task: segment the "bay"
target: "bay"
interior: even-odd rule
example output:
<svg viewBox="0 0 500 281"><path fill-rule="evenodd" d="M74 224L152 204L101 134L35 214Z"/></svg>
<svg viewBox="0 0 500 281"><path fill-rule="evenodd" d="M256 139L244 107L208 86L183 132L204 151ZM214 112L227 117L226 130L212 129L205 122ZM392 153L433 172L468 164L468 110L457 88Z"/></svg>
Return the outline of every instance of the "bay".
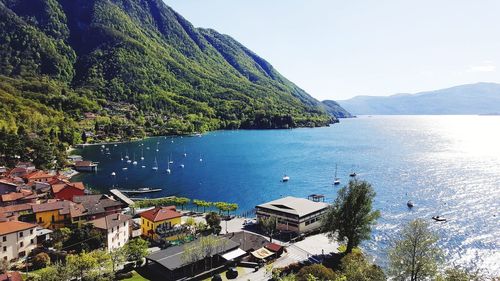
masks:
<svg viewBox="0 0 500 281"><path fill-rule="evenodd" d="M458 264L476 264L490 273L500 273L500 116L364 116L354 119L344 119L339 123L325 128L282 130L215 131L199 137L156 137L140 141L106 146L110 152L109 156L100 146L89 146L79 151L84 158L99 162L99 172L91 174L82 174L74 178L104 193L113 186L125 189L144 187L162 188L162 192L149 195L154 197L174 195L207 200L239 203L239 213L252 209L255 205L288 195L302 197L315 193L324 194L329 202L334 201L338 187L332 185L336 165L343 185L349 181L349 173L354 169L358 174L358 178L369 181L377 192L374 206L383 213L372 234L372 240L363 244L364 250L379 263L385 265L387 248L394 236L407 221L417 218L426 219L440 236L439 245L444 249L449 261ZM445 223L434 223L430 218L435 215L445 216L449 221ZM135 153L136 166L120 160L127 152L132 160ZM169 156L175 162L170 165L171 174L165 173ZM410 211L405 204L410 198L416 206ZM151 170L156 156L160 170ZM280 181L284 174L290 176L290 181L285 183ZM140 161L142 148L145 160Z"/></svg>

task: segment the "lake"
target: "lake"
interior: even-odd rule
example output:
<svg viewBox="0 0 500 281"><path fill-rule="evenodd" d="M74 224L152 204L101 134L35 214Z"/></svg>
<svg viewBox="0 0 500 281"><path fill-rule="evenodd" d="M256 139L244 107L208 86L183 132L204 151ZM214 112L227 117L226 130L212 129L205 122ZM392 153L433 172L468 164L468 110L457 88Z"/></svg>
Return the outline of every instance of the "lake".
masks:
<svg viewBox="0 0 500 281"><path fill-rule="evenodd" d="M80 151L84 158L99 162L99 171L94 174L82 174L75 178L100 191L106 191L113 186L123 188L156 187L164 190L151 196L175 195L212 201L225 201L239 203L239 213L249 210L258 204L288 195L302 197L315 193L325 194L328 202L333 200L339 187L332 185L335 169L343 184L348 183L350 171L355 170L359 178L371 182L377 193L374 206L383 213L373 232L372 240L362 244L365 251L379 263L384 264L387 247L395 233L408 221L415 218L425 218L441 237L439 243L449 259L460 265L475 263L491 272L500 273L500 116L364 116L356 119L345 119L330 127L312 129L216 131L197 137L166 137L151 138L141 141L108 146L110 155L99 146L88 146ZM138 161L137 167L119 159L127 154ZM450 220L445 223L434 223L430 218L435 215L444 216ZM175 162L170 165L171 174L165 173L169 156ZM409 211L405 203L411 198L416 207ZM284 174L290 176L290 182L280 182ZM152 171L156 156L159 171ZM145 160L141 161L142 147Z"/></svg>

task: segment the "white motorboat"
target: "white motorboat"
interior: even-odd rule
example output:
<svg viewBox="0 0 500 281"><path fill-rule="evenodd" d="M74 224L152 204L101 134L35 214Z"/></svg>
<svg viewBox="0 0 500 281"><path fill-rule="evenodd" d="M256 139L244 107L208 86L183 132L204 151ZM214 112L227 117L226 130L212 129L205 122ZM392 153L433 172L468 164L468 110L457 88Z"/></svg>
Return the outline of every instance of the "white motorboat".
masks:
<svg viewBox="0 0 500 281"><path fill-rule="evenodd" d="M288 182L290 179L290 177L286 175L285 174L282 178L282 182Z"/></svg>

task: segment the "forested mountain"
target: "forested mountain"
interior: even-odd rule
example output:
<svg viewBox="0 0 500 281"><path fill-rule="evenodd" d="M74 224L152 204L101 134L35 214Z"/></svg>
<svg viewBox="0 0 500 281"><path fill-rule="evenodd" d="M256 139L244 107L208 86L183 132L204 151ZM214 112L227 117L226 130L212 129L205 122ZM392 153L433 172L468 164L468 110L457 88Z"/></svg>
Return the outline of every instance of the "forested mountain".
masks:
<svg viewBox="0 0 500 281"><path fill-rule="evenodd" d="M227 128L288 128L302 126L324 126L336 120L326 113L320 103L280 74L266 61L230 37L209 29L194 28L187 20L159 0L0 0L0 114L1 139L17 139L21 130L29 139L38 138L49 140L52 147L77 143L89 136L103 139L140 137L146 135L177 133L188 133ZM36 157L24 151L16 151L21 158ZM5 146L13 146L3 141L2 154L10 150ZM83 118L87 112L93 113L92 118ZM91 134L81 134L89 130Z"/></svg>
<svg viewBox="0 0 500 281"><path fill-rule="evenodd" d="M477 114L500 114L500 84L492 83L477 83L475 84L462 85L434 91L424 92L413 94L399 94L386 97L368 96L360 96L347 100L339 101L339 104L354 114L385 114L389 115L398 114L403 114L416 115L423 114L436 115Z"/></svg>
<svg viewBox="0 0 500 281"><path fill-rule="evenodd" d="M349 112L339 105L336 101L330 100L323 100L322 103L326 111L331 115L336 117L337 118L353 118L354 116Z"/></svg>

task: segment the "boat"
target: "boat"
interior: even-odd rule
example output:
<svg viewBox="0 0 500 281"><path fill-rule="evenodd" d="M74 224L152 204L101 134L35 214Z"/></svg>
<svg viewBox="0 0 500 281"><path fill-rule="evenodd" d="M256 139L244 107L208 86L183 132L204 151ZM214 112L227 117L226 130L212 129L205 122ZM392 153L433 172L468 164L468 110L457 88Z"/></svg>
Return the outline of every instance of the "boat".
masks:
<svg viewBox="0 0 500 281"><path fill-rule="evenodd" d="M102 147L104 150L105 146L106 145L101 145L101 149Z"/></svg>
<svg viewBox="0 0 500 281"><path fill-rule="evenodd" d="M180 168L184 168L184 164L180 164L179 166Z"/></svg>
<svg viewBox="0 0 500 281"><path fill-rule="evenodd" d="M114 144L114 147L117 147L117 144Z"/></svg>
<svg viewBox="0 0 500 281"><path fill-rule="evenodd" d="M156 151L159 152L159 145L158 147L159 143L160 142L157 142L157 146Z"/></svg>
<svg viewBox="0 0 500 281"><path fill-rule="evenodd" d="M185 150L185 146L184 148L183 151L184 149L183 156L186 157L187 157L187 154Z"/></svg>
<svg viewBox="0 0 500 281"><path fill-rule="evenodd" d="M407 202L407 207L409 208L413 208L414 206L413 202L410 200L408 201Z"/></svg>
<svg viewBox="0 0 500 281"><path fill-rule="evenodd" d="M123 167L122 170L128 170L128 168L127 167Z"/></svg>
<svg viewBox="0 0 500 281"><path fill-rule="evenodd" d="M433 216L432 219L439 222L446 222L447 220L446 218L438 216Z"/></svg>
<svg viewBox="0 0 500 281"><path fill-rule="evenodd" d="M282 182L288 182L290 179L290 177L285 174L282 178Z"/></svg>
<svg viewBox="0 0 500 281"><path fill-rule="evenodd" d="M337 165L336 163L335 170L335 175L333 184L335 185L339 185L340 184L340 180L337 176Z"/></svg>
<svg viewBox="0 0 500 281"><path fill-rule="evenodd" d="M138 164L136 160L135 159L135 152L134 155L134 161L132 163L133 165L137 165Z"/></svg>
<svg viewBox="0 0 500 281"><path fill-rule="evenodd" d="M128 150L126 152L125 159L129 159Z"/></svg>
<svg viewBox="0 0 500 281"><path fill-rule="evenodd" d="M352 167L352 172L348 175L351 177L356 177L357 175L357 174L354 169L354 164Z"/></svg>
<svg viewBox="0 0 500 281"><path fill-rule="evenodd" d="M112 171L111 176L116 176L116 174L117 173L113 172Z"/></svg>
<svg viewBox="0 0 500 281"><path fill-rule="evenodd" d="M120 158L122 162L124 159L122 153L120 153Z"/></svg>
<svg viewBox="0 0 500 281"><path fill-rule="evenodd" d="M169 169L170 165L170 157L169 160L167 164L167 169L166 170L167 174L170 174L171 172L170 167Z"/></svg>
<svg viewBox="0 0 500 281"><path fill-rule="evenodd" d="M146 166L144 165L142 165L141 168L146 168Z"/></svg>
<svg viewBox="0 0 500 281"><path fill-rule="evenodd" d="M171 139L171 143L174 143L173 136Z"/></svg>
<svg viewBox="0 0 500 281"><path fill-rule="evenodd" d="M155 163L153 167L152 166L152 170L156 170L154 171L158 170L158 165L156 157L155 158Z"/></svg>
<svg viewBox="0 0 500 281"><path fill-rule="evenodd" d="M141 159L140 157L141 161L144 160L143 149L142 147L141 150Z"/></svg>
<svg viewBox="0 0 500 281"><path fill-rule="evenodd" d="M201 155L200 153L200 157L199 161L202 162L203 160L202 156Z"/></svg>

